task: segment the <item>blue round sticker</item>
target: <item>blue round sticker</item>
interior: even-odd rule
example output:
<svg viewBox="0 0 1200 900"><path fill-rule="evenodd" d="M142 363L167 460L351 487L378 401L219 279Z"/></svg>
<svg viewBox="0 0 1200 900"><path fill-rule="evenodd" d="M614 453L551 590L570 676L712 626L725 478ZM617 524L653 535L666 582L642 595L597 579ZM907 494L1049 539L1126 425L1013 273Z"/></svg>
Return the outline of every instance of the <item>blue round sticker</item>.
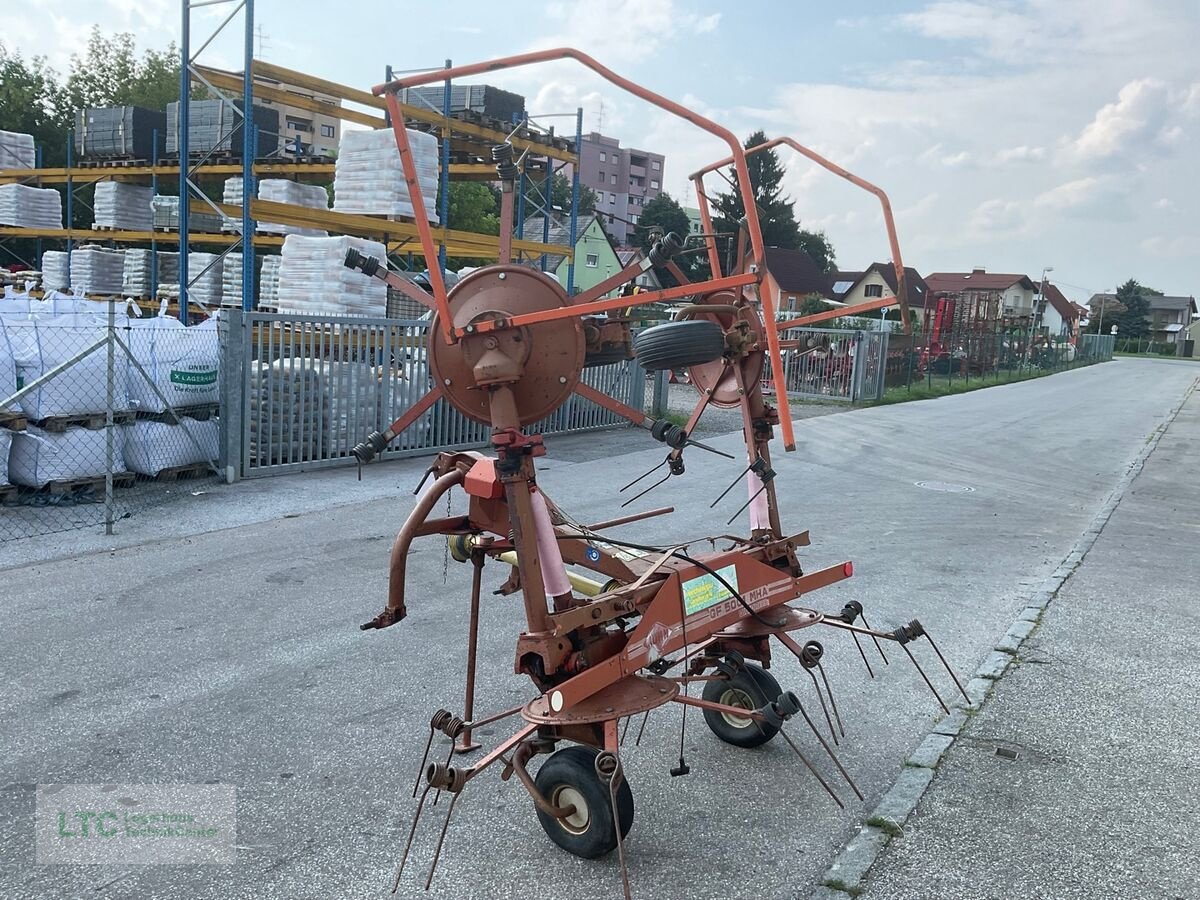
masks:
<svg viewBox="0 0 1200 900"><path fill-rule="evenodd" d="M589 561L596 562L600 560L601 554L597 548L590 546L588 546L586 550L586 555Z"/></svg>

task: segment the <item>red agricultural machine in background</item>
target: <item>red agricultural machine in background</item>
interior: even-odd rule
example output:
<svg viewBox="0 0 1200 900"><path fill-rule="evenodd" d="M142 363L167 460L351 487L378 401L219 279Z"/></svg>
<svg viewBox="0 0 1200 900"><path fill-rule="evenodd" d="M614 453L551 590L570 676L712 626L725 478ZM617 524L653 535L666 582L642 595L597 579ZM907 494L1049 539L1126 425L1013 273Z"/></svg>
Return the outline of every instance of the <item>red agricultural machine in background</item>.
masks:
<svg viewBox="0 0 1200 900"><path fill-rule="evenodd" d="M899 647L934 688L909 646L927 635L918 620L891 630L872 629L855 601L830 614L793 602L852 576L851 561L809 571L800 562L808 531L784 530L769 449L778 426L786 450L795 449L786 391L769 403L759 384L766 369L783 384L778 300L762 287L764 249L745 153L732 132L618 75L577 50L557 49L411 76L374 88L386 99L413 203L433 294L425 294L375 260L352 253L346 264L386 281L435 311L429 349L434 383L428 394L383 432L373 434L354 451L361 462L369 461L442 397L471 419L491 425L492 453L439 453L429 468L427 485L392 546L387 605L364 629L393 627L407 617L406 561L414 538L441 534L455 557L473 566L463 712L435 710L413 792L417 805L396 875L399 886L423 812L445 791L451 796L424 886L432 881L450 818L467 784L497 763L522 783L549 838L582 858L619 852L625 896L631 895L624 843L634 816L633 794L621 762L622 742L631 722L668 703L697 708L717 738L743 748L783 739L839 806L838 780L862 797L834 750L846 734L824 665L818 631L848 632L872 678L868 649L886 663L885 642ZM554 280L510 260L514 190L522 161L506 143L492 150L501 189L500 259L445 289L396 92L426 83L562 59L576 60L614 85L726 142L731 155L713 166L732 165L745 209L733 272L722 273L706 199L699 193L712 273L705 281L690 282L675 261L685 242L674 234L663 234L646 257L573 298ZM731 516L716 516L709 536L644 544L611 536L622 524L672 512L655 509L601 522L579 520L538 485L536 460L547 452L541 436L523 430L564 403L573 393L622 415L666 445L662 462L621 489L633 500L685 469L685 450L713 450L690 437L709 405L741 410L746 458L713 507L744 482L745 499ZM501 593L521 596L527 625L515 638L514 669L533 685L528 702L479 717L473 709L482 571L489 558L511 567ZM631 349L646 369L686 369L700 397L685 427L653 419L580 381L589 360L609 360ZM624 309L669 300L682 302L673 320L631 336ZM793 653L808 676L807 698L781 687L769 670L774 648ZM672 271L678 286L629 296L608 297L652 265ZM511 736L483 749L471 739L478 726L511 718L519 721ZM430 519L441 498L457 486L469 497L466 514ZM480 754L466 765L453 765L454 751ZM727 530L745 512L749 526L735 535ZM816 750L788 729L799 721ZM527 766L538 755L548 757L534 775ZM672 776L690 771L682 754ZM962 691L932 640L933 652ZM895 259L904 279L889 214Z"/></svg>

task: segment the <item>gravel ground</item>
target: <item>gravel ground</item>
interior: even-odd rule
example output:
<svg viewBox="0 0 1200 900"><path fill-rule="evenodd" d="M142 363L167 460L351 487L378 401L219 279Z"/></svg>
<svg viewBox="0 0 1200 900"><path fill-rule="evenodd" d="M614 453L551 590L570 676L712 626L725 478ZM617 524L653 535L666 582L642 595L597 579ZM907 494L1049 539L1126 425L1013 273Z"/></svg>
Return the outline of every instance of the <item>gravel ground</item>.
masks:
<svg viewBox="0 0 1200 900"><path fill-rule="evenodd" d="M695 431L696 435L706 434L710 435L741 431L742 425L740 409L726 409L710 406L704 413ZM670 412L688 416L694 409L699 397L697 392L692 386L685 384L669 384L668 407ZM829 403L807 403L792 400L789 406L793 420L813 418L847 411L852 408L849 404Z"/></svg>

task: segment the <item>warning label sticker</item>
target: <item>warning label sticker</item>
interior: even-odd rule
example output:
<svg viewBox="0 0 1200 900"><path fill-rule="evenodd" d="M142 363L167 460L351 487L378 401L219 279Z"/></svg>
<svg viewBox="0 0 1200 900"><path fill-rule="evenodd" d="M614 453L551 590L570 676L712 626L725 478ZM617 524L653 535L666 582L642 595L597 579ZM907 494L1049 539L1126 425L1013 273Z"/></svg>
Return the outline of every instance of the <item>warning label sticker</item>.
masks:
<svg viewBox="0 0 1200 900"><path fill-rule="evenodd" d="M706 573L700 576L684 581L682 587L686 614L690 615L708 608L733 596L723 583L711 574ZM715 570L734 590L738 590L736 567L732 564Z"/></svg>

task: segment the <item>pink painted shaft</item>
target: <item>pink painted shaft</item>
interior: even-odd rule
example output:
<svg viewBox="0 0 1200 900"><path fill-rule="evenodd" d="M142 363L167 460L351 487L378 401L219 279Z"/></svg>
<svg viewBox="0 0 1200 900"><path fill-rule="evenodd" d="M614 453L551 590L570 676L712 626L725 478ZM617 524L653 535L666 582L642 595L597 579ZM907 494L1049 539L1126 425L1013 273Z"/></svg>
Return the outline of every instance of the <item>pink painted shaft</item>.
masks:
<svg viewBox="0 0 1200 900"><path fill-rule="evenodd" d="M767 492L762 490L764 484L756 472L747 472L748 491L751 498L750 508L751 530L770 528L770 513Z"/></svg>
<svg viewBox="0 0 1200 900"><path fill-rule="evenodd" d="M536 533L536 542L545 593L550 598L558 597L571 591L561 553L544 497L536 489L531 492L531 505Z"/></svg>

